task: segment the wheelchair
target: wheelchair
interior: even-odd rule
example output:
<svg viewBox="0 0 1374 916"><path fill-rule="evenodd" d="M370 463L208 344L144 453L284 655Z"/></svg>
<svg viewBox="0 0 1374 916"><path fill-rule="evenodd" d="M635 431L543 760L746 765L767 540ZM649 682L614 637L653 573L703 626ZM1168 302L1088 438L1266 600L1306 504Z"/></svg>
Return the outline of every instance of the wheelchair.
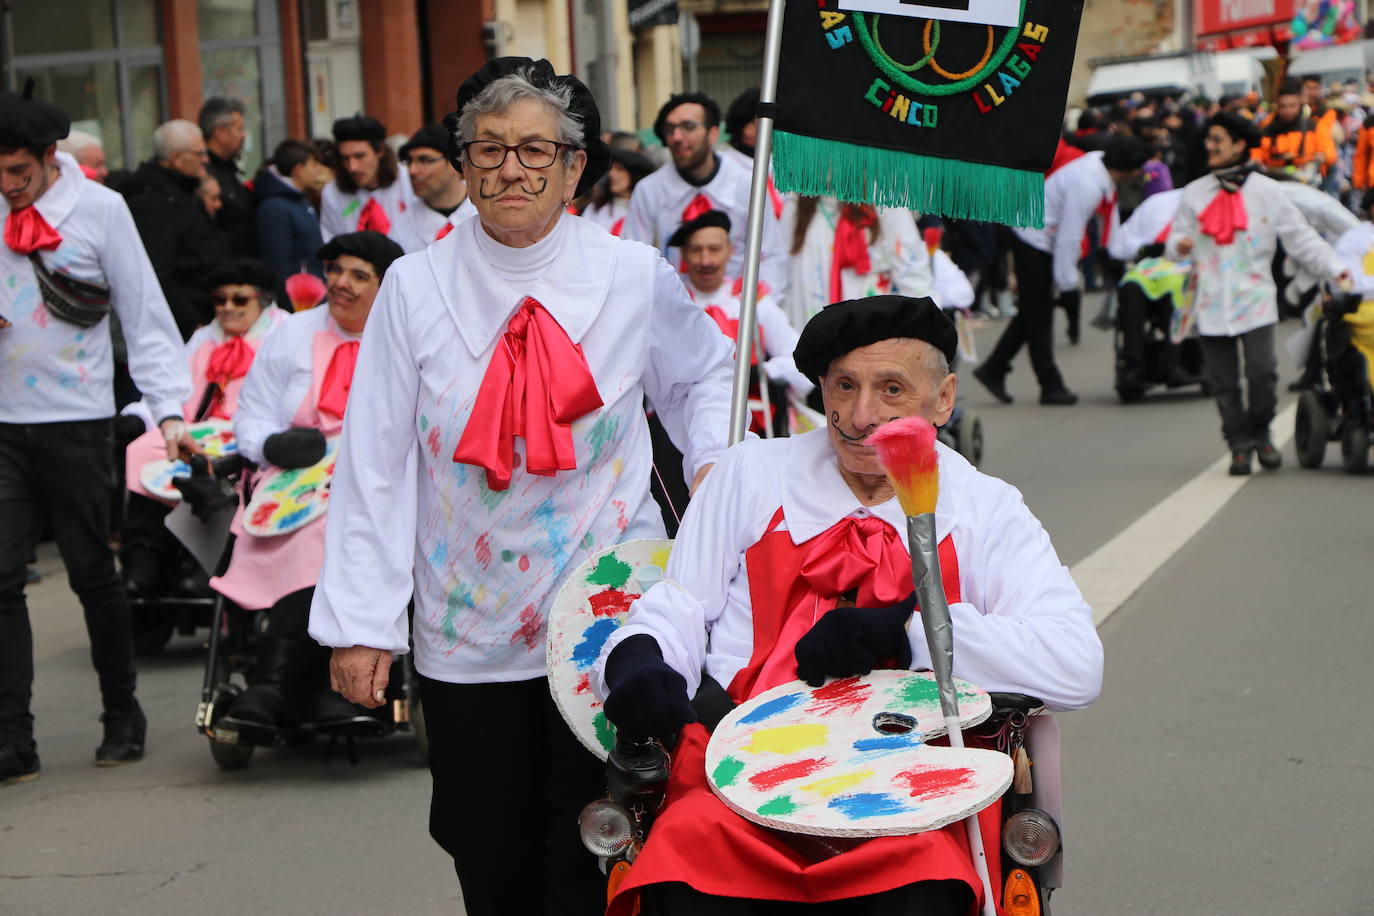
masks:
<svg viewBox="0 0 1374 916"><path fill-rule="evenodd" d="M1208 392L1203 372L1201 349L1196 339L1191 337L1179 343L1173 343L1172 332L1175 304L1167 289L1181 278L1173 273L1181 268L1158 256L1144 258L1127 272L1117 287L1117 309L1114 322L1114 387L1122 404L1140 401L1152 389L1163 387L1172 390L1197 385L1205 396ZM1148 246L1159 251L1163 246Z"/></svg>
<svg viewBox="0 0 1374 916"><path fill-rule="evenodd" d="M1364 302L1360 294L1343 294L1326 298L1314 328L1295 419L1295 443L1300 466L1314 470L1324 463L1328 443L1339 441L1343 467L1349 474L1365 473L1370 463L1371 434L1374 430L1374 412L1371 407L1374 379L1370 369L1374 362L1374 301Z"/></svg>

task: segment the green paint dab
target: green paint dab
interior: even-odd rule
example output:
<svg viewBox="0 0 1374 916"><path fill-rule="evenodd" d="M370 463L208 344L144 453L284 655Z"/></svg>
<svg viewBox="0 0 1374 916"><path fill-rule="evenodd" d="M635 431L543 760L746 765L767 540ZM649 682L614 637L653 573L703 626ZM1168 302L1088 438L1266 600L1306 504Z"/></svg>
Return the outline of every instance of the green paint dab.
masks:
<svg viewBox="0 0 1374 916"><path fill-rule="evenodd" d="M590 584L602 585L608 588L622 588L628 580L632 571L630 565L620 560L613 554L606 554L600 558L596 567L586 580Z"/></svg>
<svg viewBox="0 0 1374 916"><path fill-rule="evenodd" d="M615 732L603 712L598 711L593 720L593 725L597 740L602 747L608 751L614 747L616 737Z"/></svg>
<svg viewBox="0 0 1374 916"><path fill-rule="evenodd" d="M800 807L792 801L790 795L783 795L768 801L757 809L759 814L765 816L785 816L793 813Z"/></svg>
<svg viewBox="0 0 1374 916"><path fill-rule="evenodd" d="M588 531L584 536L581 543L582 549L590 549L595 542L595 538L592 532Z"/></svg>
<svg viewBox="0 0 1374 916"><path fill-rule="evenodd" d="M911 706L928 704L939 700L938 684L932 679L912 677L904 680L899 687L898 699L904 704Z"/></svg>
<svg viewBox="0 0 1374 916"><path fill-rule="evenodd" d="M732 756L727 756L719 762L712 775L713 780L718 787L727 787L733 784L745 767L744 762Z"/></svg>
<svg viewBox="0 0 1374 916"><path fill-rule="evenodd" d="M511 550L508 549L501 552L501 558L502 562L509 563L515 559L515 553Z"/></svg>
<svg viewBox="0 0 1374 916"><path fill-rule="evenodd" d="M427 430L429 425L428 419L426 415L422 414L420 418L419 425L422 432Z"/></svg>

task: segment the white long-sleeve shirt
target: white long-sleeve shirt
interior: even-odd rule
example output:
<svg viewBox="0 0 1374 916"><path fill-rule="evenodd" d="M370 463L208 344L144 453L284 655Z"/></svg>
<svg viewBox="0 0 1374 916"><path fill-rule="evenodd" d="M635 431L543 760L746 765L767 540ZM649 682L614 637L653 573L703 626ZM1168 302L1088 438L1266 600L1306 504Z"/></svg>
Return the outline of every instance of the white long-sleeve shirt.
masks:
<svg viewBox="0 0 1374 916"><path fill-rule="evenodd" d="M1170 225L1182 200L1183 188L1158 193L1147 198L1134 210L1129 218L1111 235L1108 245L1109 255L1120 261L1136 261L1141 248L1155 243Z"/></svg>
<svg viewBox="0 0 1374 916"><path fill-rule="evenodd" d="M322 240L327 242L336 235L356 231L362 209L370 199L376 199L392 225L386 234L404 248L406 241L414 242L414 231L406 225L406 213L410 208L425 205L413 194L407 169L400 168L396 180L389 186L372 190L362 189L349 193L341 190L336 179L325 186L321 199L320 224Z"/></svg>
<svg viewBox="0 0 1374 916"><path fill-rule="evenodd" d="M1361 222L1341 236L1335 247L1335 251L1345 270L1349 271L1354 282L1355 290L1368 297L1374 293L1374 223Z"/></svg>
<svg viewBox="0 0 1374 916"><path fill-rule="evenodd" d="M549 606L566 575L592 553L627 539L663 536L661 516L649 493L651 448L643 404L647 394L692 472L719 457L728 440L731 369L729 344L657 252L645 245L618 240L587 220L560 217L550 235L525 249L508 248L490 238L479 220L468 220L430 248L394 262L382 283L358 358L327 518L325 566L314 596L309 633L324 646L367 646L404 653L407 646L407 602L413 594L416 667L427 677L452 682L515 681L545 674L544 630ZM524 472L525 444L517 438L515 468L508 490L491 491L482 468L452 461L486 372L512 316L527 295L537 300L582 349L603 405L571 424L577 469L540 477Z"/></svg>
<svg viewBox="0 0 1374 916"><path fill-rule="evenodd" d="M1079 265L1082 255L1082 243L1087 225L1098 208L1116 193L1115 185L1103 161L1101 150L1087 153L1058 169L1045 182L1044 228L1013 228L1016 235L1027 244L1053 256L1053 273L1058 292L1071 291L1079 287ZM1118 207L1112 204L1108 237L1115 235L1120 222Z"/></svg>
<svg viewBox="0 0 1374 916"><path fill-rule="evenodd" d="M70 154L57 153L59 176L32 206L63 239L57 250L38 253L48 270L110 288L112 309L118 315L127 345L130 372L156 420L180 415L191 388L178 330L123 197L96 182L87 180ZM114 361L108 317L89 329L55 318L43 303L35 271L28 258L0 243L0 314L13 325L0 331L0 423L39 423L107 418L115 414L113 387ZM0 225L10 216L9 204L0 196Z"/></svg>
<svg viewBox="0 0 1374 916"><path fill-rule="evenodd" d="M670 161L635 185L622 232L623 238L646 242L662 250L669 263L676 267L680 265L680 250L667 247L667 241L682 223L682 213L700 193L709 199L715 209L727 213L731 222L730 239L734 249L726 272L732 276L743 276L749 203L752 173L735 158L717 155L718 171L705 185L697 186L686 181ZM777 218L770 206L765 206L759 278L775 293L782 294L787 284L787 257Z"/></svg>
<svg viewBox="0 0 1374 916"><path fill-rule="evenodd" d="M800 335L771 294L756 300L756 321L762 333L765 352L763 356L764 371L769 378L785 383L798 394L803 396L816 387L797 369L793 355ZM727 318L738 321L741 307L740 296L734 292L735 281L728 278L714 292L707 293L700 290L687 279L688 292L703 310L715 305Z"/></svg>
<svg viewBox="0 0 1374 916"><path fill-rule="evenodd" d="M754 634L745 552L760 540L778 507L783 508L785 529L795 544L803 544L849 516L875 516L905 535L906 521L896 499L865 508L842 478L825 429L790 438L746 442L731 448L691 501L662 580L634 602L625 624L610 637L593 672L592 685L599 698L605 696L604 666L607 655L622 639L646 633L658 642L665 660L687 680L689 696L697 690L703 670L725 686L752 657ZM941 480L936 515L936 538L952 537L958 561L961 600L950 605L954 639L954 674L991 691L1017 692L1037 696L1054 709L1087 707L1100 692L1104 654L1087 605L1045 532L1012 486L979 472L950 449L937 444ZM930 668L930 654L920 624L908 628L914 668Z"/></svg>
<svg viewBox="0 0 1374 916"><path fill-rule="evenodd" d="M966 310L971 308L976 297L975 292L966 274L953 261L943 249L937 248L930 255L933 283L932 298L939 307L946 310Z"/></svg>
<svg viewBox="0 0 1374 916"><path fill-rule="evenodd" d="M331 317L327 306L321 305L307 311L292 314L265 340L253 361L240 392L233 422L239 452L257 464L266 463L261 449L267 438L290 428L295 414L311 389L314 377L313 340L316 332L328 329L347 339L360 339L362 335L351 335L343 331ZM355 395L350 393L350 410Z"/></svg>
<svg viewBox="0 0 1374 916"><path fill-rule="evenodd" d="M1320 278L1334 278L1343 270L1338 256L1303 217L1278 182L1254 172L1247 177L1240 191L1246 212L1248 229L1237 230L1234 242L1223 246L1199 230L1199 214L1211 203L1221 188L1216 177L1209 174L1187 184L1169 235L1166 258L1185 261L1177 246L1184 237L1195 242L1191 254L1197 286L1194 298L1197 332L1205 336L1234 336L1278 322L1277 292L1272 277L1272 264L1277 244L1280 239L1289 257L1306 266Z"/></svg>

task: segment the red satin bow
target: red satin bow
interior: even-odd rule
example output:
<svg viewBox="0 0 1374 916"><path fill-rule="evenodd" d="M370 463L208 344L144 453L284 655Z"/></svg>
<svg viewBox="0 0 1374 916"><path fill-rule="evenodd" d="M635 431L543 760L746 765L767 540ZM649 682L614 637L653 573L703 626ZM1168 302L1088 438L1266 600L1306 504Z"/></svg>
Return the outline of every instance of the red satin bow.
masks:
<svg viewBox="0 0 1374 916"><path fill-rule="evenodd" d="M1094 214L1101 218L1102 232L1099 244L1104 248L1108 245L1111 235L1112 221L1111 217L1118 200L1118 193L1114 191L1108 196L1104 196L1095 209ZM1087 257L1091 252L1091 245L1086 232L1080 242L1080 258Z"/></svg>
<svg viewBox="0 0 1374 916"><path fill-rule="evenodd" d="M843 300L842 271L846 268L851 268L861 275L867 275L871 269L866 230L877 223L877 215L871 206L846 206L842 208L835 231L830 279L830 302L837 302Z"/></svg>
<svg viewBox="0 0 1374 916"><path fill-rule="evenodd" d="M63 242L62 236L52 228L33 205L17 210L12 210L7 216L4 231L4 240L6 245L19 255L27 256L38 250L56 250Z"/></svg>
<svg viewBox="0 0 1374 916"><path fill-rule="evenodd" d="M357 227L357 231L373 230L384 234L388 233L391 227L390 220L376 198L370 198L360 211Z"/></svg>
<svg viewBox="0 0 1374 916"><path fill-rule="evenodd" d="M1234 242L1236 230L1246 230L1248 226L1248 216L1241 193L1221 189L1207 206L1199 215L1200 232L1213 237L1217 245L1228 245Z"/></svg>
<svg viewBox="0 0 1374 916"><path fill-rule="evenodd" d="M733 342L737 340L739 323L738 319L728 317L723 310L717 305L712 304L705 307L705 311L715 322L725 336ZM757 364L759 358L758 347L751 348L752 355L751 364ZM760 341L762 341L763 332L760 328L759 335Z"/></svg>
<svg viewBox="0 0 1374 916"><path fill-rule="evenodd" d="M757 287L757 299L762 299L770 294L771 288L767 282L760 280ZM736 278L732 286L732 295L737 297L742 296L743 288L743 276Z"/></svg>
<svg viewBox="0 0 1374 916"><path fill-rule="evenodd" d="M322 380L317 405L318 411L341 419L344 415L350 391L360 344L355 340L342 342L334 351Z"/></svg>
<svg viewBox="0 0 1374 916"><path fill-rule="evenodd" d="M451 222L447 222L435 233L434 241L442 240L446 236L453 230L454 226Z"/></svg>
<svg viewBox="0 0 1374 916"><path fill-rule="evenodd" d="M697 194L682 212L681 222L685 223L690 221L705 213L715 209L714 205L710 199L702 194Z"/></svg>
<svg viewBox="0 0 1374 916"><path fill-rule="evenodd" d="M224 390L231 380L243 377L247 372L254 358L254 351L241 336L235 336L217 345L211 353L206 366L205 375L206 381L217 387L206 411L207 416L229 419L224 404Z"/></svg>
<svg viewBox="0 0 1374 916"><path fill-rule="evenodd" d="M613 223L610 231L613 236L620 237L622 234L625 221L624 216Z"/></svg>
<svg viewBox="0 0 1374 916"><path fill-rule="evenodd" d="M526 439L526 471L543 477L578 467L570 424L603 405L580 345L574 344L556 320L534 298L526 297L511 320L486 370L471 414L452 460L485 468L489 489L503 490L509 487L514 464L516 435Z"/></svg>
<svg viewBox="0 0 1374 916"><path fill-rule="evenodd" d="M871 601L883 605L895 604L911 593L913 585L910 558L899 533L890 525L874 516L862 518L848 517L805 544L806 552L800 571L802 576L817 594L828 599L860 589L860 604Z"/></svg>

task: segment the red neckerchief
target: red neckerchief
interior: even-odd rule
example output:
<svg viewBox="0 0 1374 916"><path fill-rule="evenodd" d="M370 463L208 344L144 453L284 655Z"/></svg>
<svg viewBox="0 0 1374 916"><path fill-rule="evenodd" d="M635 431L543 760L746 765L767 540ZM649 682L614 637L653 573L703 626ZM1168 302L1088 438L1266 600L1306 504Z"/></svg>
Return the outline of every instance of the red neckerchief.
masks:
<svg viewBox="0 0 1374 916"><path fill-rule="evenodd" d="M254 358L255 353L242 336L234 336L217 345L211 353L206 365L205 380L216 388L206 412L207 416L229 419L224 403L224 393L229 382L245 376Z"/></svg>
<svg viewBox="0 0 1374 916"><path fill-rule="evenodd" d="M846 268L851 268L861 275L867 275L871 269L866 230L877 223L877 212L869 205L842 205L840 215L835 228L830 279L830 302L837 302L843 300L842 271Z"/></svg>
<svg viewBox="0 0 1374 916"><path fill-rule="evenodd" d="M912 592L910 556L905 549L901 535L889 524L874 516L855 518L850 516L813 538L804 545L807 552L800 573L811 588L820 595L837 596L866 585L876 603L886 605L896 604Z"/></svg>
<svg viewBox="0 0 1374 916"><path fill-rule="evenodd" d="M1248 216L1242 195L1239 191L1231 191L1221 188L1209 204L1199 213L1199 224L1201 232L1212 237L1218 245L1228 245L1233 243L1237 230L1246 230L1248 226Z"/></svg>
<svg viewBox="0 0 1374 916"><path fill-rule="evenodd" d="M446 221L442 227L437 231L434 237L434 241L440 240L447 236L453 229L454 225L450 222Z"/></svg>
<svg viewBox="0 0 1374 916"><path fill-rule="evenodd" d="M525 470L542 477L578 467L570 424L603 405L581 346L574 344L556 320L534 298L526 297L509 323L484 374L470 418L454 453L453 461L486 468L488 488L501 491L509 487L514 464L516 435L526 440Z"/></svg>
<svg viewBox="0 0 1374 916"><path fill-rule="evenodd" d="M689 203L682 213L681 222L686 223L715 208L710 199L703 194L698 193Z"/></svg>
<svg viewBox="0 0 1374 916"><path fill-rule="evenodd" d="M55 251L63 242L62 236L52 228L34 206L29 206L11 211L7 216L4 229L4 240L6 245L19 255L28 256L39 250Z"/></svg>
<svg viewBox="0 0 1374 916"><path fill-rule="evenodd" d="M351 388L359 347L359 341L350 340L340 343L334 351L322 380L317 405L318 412L338 418L343 418Z"/></svg>
<svg viewBox="0 0 1374 916"><path fill-rule="evenodd" d="M705 311L713 320L724 334L732 343L736 341L738 336L739 320L735 318L731 318L717 305L713 304L705 307ZM758 351L759 347L751 347L751 364L758 364L760 357ZM763 332L760 328L758 342L762 347L763 339Z"/></svg>
<svg viewBox="0 0 1374 916"><path fill-rule="evenodd" d="M391 221L376 198L370 198L362 208L360 212L356 231L376 231L386 235L391 227Z"/></svg>

